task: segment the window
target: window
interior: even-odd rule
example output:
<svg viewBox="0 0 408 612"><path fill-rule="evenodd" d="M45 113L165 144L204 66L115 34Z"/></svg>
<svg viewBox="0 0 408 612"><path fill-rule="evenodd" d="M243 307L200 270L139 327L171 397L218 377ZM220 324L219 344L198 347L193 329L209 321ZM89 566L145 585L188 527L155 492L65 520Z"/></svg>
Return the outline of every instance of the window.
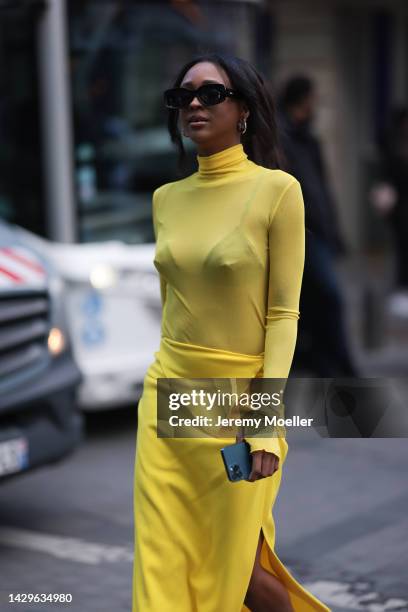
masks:
<svg viewBox="0 0 408 612"><path fill-rule="evenodd" d="M46 232L45 206L43 188L43 177L38 82L35 40L35 3L23 5L17 1L12 8L0 8L0 201L0 218L20 225L33 232L45 236Z"/></svg>
<svg viewBox="0 0 408 612"><path fill-rule="evenodd" d="M76 184L78 199L79 236L81 241L97 241L117 238L133 244L154 241L151 213L151 195L156 186L176 179L177 154L167 132L167 112L162 103L162 91L169 86L181 65L203 49L225 49L249 57L253 43L251 24L256 27L255 12L257 5L241 2L185 3L189 10L170 2L123 2L90 0L86 2L71 0L69 4L70 61L72 78ZM191 171L196 167L194 144L185 139L185 147L190 149Z"/></svg>

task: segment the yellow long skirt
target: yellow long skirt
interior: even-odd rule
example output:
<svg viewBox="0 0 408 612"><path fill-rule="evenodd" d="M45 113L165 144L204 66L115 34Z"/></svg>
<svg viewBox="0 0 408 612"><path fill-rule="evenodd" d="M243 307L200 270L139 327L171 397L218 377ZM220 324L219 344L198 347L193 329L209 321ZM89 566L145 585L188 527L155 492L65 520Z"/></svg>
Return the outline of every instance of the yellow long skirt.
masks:
<svg viewBox="0 0 408 612"><path fill-rule="evenodd" d="M327 607L301 585L288 571L275 552L275 529L272 510L278 492L289 445L284 438L279 438L282 458L278 470L270 477L253 482L243 481L232 483L227 478L220 452L221 448L236 441L230 438L157 438L156 378L254 378L262 367L262 356L247 355L178 342L163 337L159 349L145 377L143 393L139 402L134 481L135 550L134 554L132 612L251 612L244 602L254 564L260 531L264 534L261 556L261 565L285 585L295 612L330 611Z"/></svg>

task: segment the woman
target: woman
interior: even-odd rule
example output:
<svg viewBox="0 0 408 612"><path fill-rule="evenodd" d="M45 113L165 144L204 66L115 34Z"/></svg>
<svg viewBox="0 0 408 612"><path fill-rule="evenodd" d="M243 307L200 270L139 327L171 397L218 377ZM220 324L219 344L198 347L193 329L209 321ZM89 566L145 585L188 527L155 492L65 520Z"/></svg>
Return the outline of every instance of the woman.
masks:
<svg viewBox="0 0 408 612"><path fill-rule="evenodd" d="M248 480L231 483L226 476L219 449L235 440L215 438L157 438L156 378L288 378L296 341L299 300L304 261L304 209L300 183L291 175L279 169L273 101L261 76L247 61L215 53L198 56L183 67L170 90L165 91L165 103L169 110L169 131L183 158L184 152L180 130L197 145L198 171L183 179L162 185L153 193L153 216L156 240L155 265L160 275L163 311L161 344L146 375L139 411L135 471L135 552L132 612L270 612L302 612L330 610L294 579L274 552L275 530L271 512L278 490L288 447L285 437L245 438L251 444L252 470Z"/></svg>

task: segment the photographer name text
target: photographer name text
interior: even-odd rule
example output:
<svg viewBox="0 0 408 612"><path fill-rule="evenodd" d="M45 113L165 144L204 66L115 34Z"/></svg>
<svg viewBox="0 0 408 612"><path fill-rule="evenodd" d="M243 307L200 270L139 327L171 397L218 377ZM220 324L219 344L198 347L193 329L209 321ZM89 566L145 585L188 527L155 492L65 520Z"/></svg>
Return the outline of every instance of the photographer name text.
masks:
<svg viewBox="0 0 408 612"><path fill-rule="evenodd" d="M289 427L311 427L314 418L304 418L296 416L286 418L274 416L270 417L266 415L262 417L234 418L218 417L215 423L212 417L200 415L190 418L180 417L176 415L172 415L169 419L169 425L177 427L209 427L213 426L230 427L241 427L241 426L257 428L271 426L276 427L288 426Z"/></svg>

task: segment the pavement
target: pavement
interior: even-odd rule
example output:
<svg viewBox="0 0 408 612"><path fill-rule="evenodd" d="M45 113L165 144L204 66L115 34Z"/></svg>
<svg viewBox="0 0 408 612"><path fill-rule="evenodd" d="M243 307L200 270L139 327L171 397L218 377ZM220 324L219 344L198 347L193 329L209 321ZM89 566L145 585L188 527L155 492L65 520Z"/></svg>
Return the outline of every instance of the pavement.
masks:
<svg viewBox="0 0 408 612"><path fill-rule="evenodd" d="M394 285L393 260L390 254L381 253L359 254L337 263L337 269L342 290L350 346L363 376L384 377L408 377L408 304L405 299L405 308L395 309L395 299L402 295L401 290Z"/></svg>

